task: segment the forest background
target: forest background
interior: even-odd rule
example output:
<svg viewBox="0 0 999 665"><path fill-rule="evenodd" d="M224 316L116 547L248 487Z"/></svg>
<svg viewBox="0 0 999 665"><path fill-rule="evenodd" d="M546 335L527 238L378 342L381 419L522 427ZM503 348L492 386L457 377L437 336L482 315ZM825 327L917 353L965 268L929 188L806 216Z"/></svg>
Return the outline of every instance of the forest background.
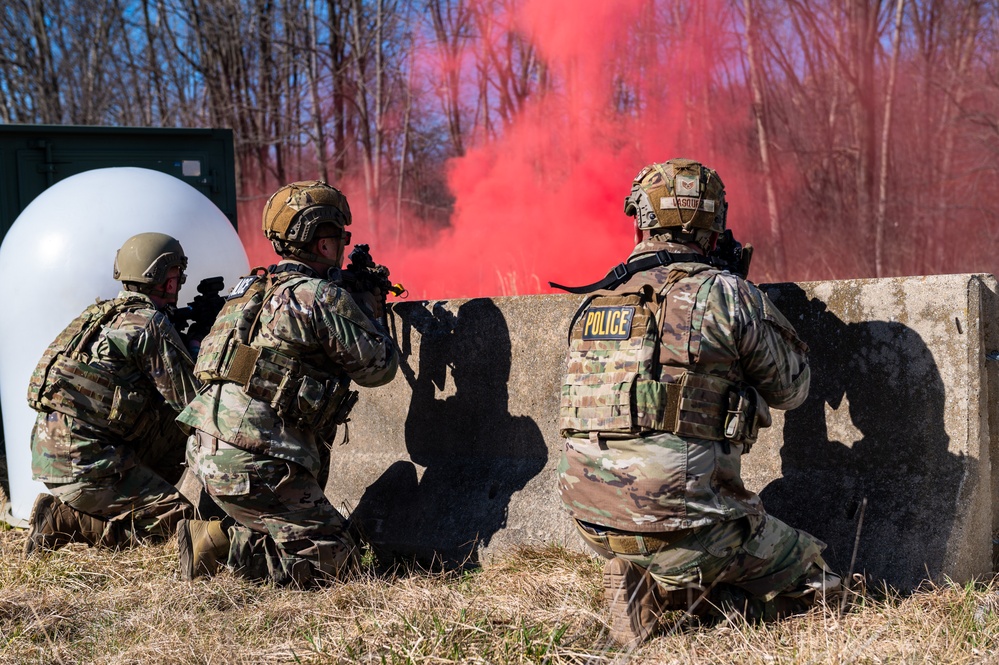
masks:
<svg viewBox="0 0 999 665"><path fill-rule="evenodd" d="M0 122L234 129L240 233L253 265L276 260L259 231L259 214L270 193L288 181L321 177L346 192L354 215L354 241L371 243L373 254L421 299L548 292L547 280L587 284L625 257L632 244L632 227L621 210L632 179L644 164L684 155L717 169L727 185L730 229L758 247L752 277L759 282L962 272L998 272L994 251L999 235L999 2L988 0L33 0L6 0L0 14Z"/></svg>

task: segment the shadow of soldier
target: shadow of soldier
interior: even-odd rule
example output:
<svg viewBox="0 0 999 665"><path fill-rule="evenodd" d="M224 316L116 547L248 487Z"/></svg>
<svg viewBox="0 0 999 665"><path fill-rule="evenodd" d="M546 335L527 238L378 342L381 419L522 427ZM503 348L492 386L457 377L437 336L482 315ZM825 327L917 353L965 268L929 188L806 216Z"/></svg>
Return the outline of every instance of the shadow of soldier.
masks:
<svg viewBox="0 0 999 665"><path fill-rule="evenodd" d="M865 572L870 580L909 590L926 578L939 579L954 518L956 500L964 474L965 457L950 453L944 425L945 389L935 362L921 336L903 323L884 321L845 323L817 299L811 299L795 284L780 284L765 288L776 304L789 317L810 348L811 388L805 404L785 415L781 459L783 477L768 484L760 494L767 511L827 542L826 559L837 572L849 572L863 499L867 500L853 572Z"/></svg>
<svg viewBox="0 0 999 665"><path fill-rule="evenodd" d="M405 425L405 441L410 460L396 461L366 490L352 516L380 559L413 559L424 567L452 569L478 565L481 549L489 545L497 531L506 528L510 498L544 468L548 453L541 431L531 417L510 415L508 387L511 367L511 346L509 330L501 310L489 299L473 299L462 304L454 315L441 303L401 303L392 309L402 322L398 340L404 357L400 368L413 390ZM414 332L419 333L418 363L411 366Z"/></svg>

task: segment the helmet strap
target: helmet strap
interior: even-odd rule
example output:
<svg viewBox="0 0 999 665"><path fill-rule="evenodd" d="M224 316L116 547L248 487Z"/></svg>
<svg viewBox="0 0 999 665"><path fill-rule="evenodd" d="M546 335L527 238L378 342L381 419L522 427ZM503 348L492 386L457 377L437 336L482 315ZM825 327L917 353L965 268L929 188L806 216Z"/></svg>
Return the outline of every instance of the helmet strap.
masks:
<svg viewBox="0 0 999 665"><path fill-rule="evenodd" d="M142 284L131 282L122 282L123 289L130 292L139 293L151 297L166 299L171 296L176 298L178 294L168 294L165 288L165 281L157 285L147 284Z"/></svg>
<svg viewBox="0 0 999 665"><path fill-rule="evenodd" d="M303 247L292 245L285 243L282 251L277 252L283 256L290 256L303 261L329 267L338 267L337 261L328 258L316 253L309 251Z"/></svg>
<svg viewBox="0 0 999 665"><path fill-rule="evenodd" d="M717 242L720 234L717 232L712 232L708 238L705 249L705 252L709 254L714 251L717 245Z"/></svg>

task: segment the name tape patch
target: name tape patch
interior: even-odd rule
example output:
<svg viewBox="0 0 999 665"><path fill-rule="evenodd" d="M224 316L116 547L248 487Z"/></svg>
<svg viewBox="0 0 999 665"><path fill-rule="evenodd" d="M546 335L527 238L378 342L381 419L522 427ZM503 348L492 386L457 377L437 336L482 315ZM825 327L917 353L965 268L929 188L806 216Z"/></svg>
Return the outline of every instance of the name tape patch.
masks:
<svg viewBox="0 0 999 665"><path fill-rule="evenodd" d="M587 310L583 322L582 339L587 340L622 340L630 337L635 308L634 306L610 306L606 307L592 307Z"/></svg>
<svg viewBox="0 0 999 665"><path fill-rule="evenodd" d="M711 199L700 200L700 206L698 206L699 199L695 197L690 197L678 196L676 197L662 197L660 200L660 209L700 210L711 213L715 212L715 201Z"/></svg>

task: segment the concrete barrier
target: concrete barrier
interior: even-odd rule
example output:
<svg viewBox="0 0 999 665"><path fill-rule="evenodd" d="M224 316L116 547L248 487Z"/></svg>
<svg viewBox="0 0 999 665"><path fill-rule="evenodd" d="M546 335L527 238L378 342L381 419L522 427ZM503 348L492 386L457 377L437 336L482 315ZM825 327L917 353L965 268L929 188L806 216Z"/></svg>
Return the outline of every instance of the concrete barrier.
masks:
<svg viewBox="0 0 999 665"><path fill-rule="evenodd" d="M990 435L997 427L997 362L986 359L999 348L999 323L995 279L988 275L956 275L763 286L812 348L813 376L811 396L801 408L778 417L745 461L746 484L761 494L770 512L828 542L829 563L845 573L858 543L854 568L905 590L928 578L964 581L992 571L992 534L999 526L993 507L999 486L991 474ZM555 491L555 468L562 444L556 429L566 327L580 298L575 296L523 297L394 304L389 321L404 356L403 374L387 387L363 391L349 427L349 444L334 443L328 495L354 517L381 556L399 555L450 566L471 563L516 544L556 542L579 546Z"/></svg>

